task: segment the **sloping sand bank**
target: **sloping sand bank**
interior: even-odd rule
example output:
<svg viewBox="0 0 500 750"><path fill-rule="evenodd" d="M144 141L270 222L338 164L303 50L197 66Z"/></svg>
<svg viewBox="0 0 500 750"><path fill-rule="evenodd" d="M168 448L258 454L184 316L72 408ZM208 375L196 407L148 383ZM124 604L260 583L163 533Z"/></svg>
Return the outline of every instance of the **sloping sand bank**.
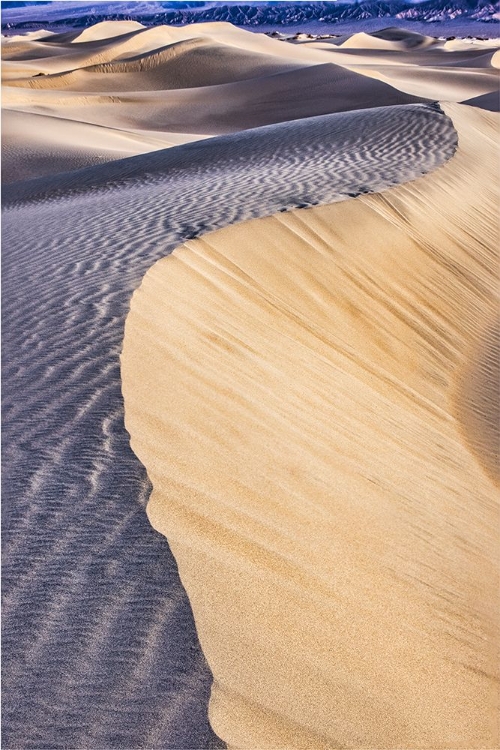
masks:
<svg viewBox="0 0 500 750"><path fill-rule="evenodd" d="M168 147L192 140L192 135L156 132L143 132L107 127L38 114L5 109L2 114L2 183L9 183L74 170ZM204 135L196 135L197 140L204 139Z"/></svg>
<svg viewBox="0 0 500 750"><path fill-rule="evenodd" d="M352 196L391 188L440 167L456 150L456 134L450 119L405 91L415 85L426 100L439 95L489 109L497 107L498 41L438 41L400 30L384 30L339 47L347 39L290 44L222 24L147 29L134 22L112 22L65 34L34 33L3 40L3 178L16 182L3 189L3 588L3 741L7 748L209 748L215 740L208 727L207 706L212 677L199 646L190 607L165 537L152 529L143 509L151 491L145 469L131 450L123 419L119 358L130 297L151 265L187 240L234 223L300 207L350 200ZM386 488L414 501L414 469L426 468L425 457L398 459L389 477L386 438L369 438L368 407L381 401L351 384L366 381L377 394L387 373L387 404L406 386L411 414L422 377L411 378L403 354L420 363L421 351L401 326L354 289L361 286L373 298L393 279L398 264L389 267L387 284L370 268L368 279L351 266L362 261L346 244L362 245L360 199L354 214L335 213L344 276L331 280L332 225L312 237L308 222L315 211L261 225L277 232L276 257L268 234L250 233L248 252L262 264L261 300L277 311L276 353L263 347L267 384L278 356L284 360L282 301L289 296L288 281L279 282L274 265L282 264L282 238L289 244L290 290L301 301L315 297L296 318L297 326L319 319L318 306L326 311L318 335L324 337L324 362L332 360L334 330L351 348L335 369L361 407L356 424L347 398L339 402L335 424L345 435L328 441L321 462L317 455L324 425L301 399L318 380L315 398L324 398L328 415L341 385L313 354L288 353L298 377L294 396L285 369L281 378L284 410L278 423L266 395L258 394L269 433L259 532L278 523L264 511L278 481L277 504L311 495L310 508L289 511L304 520L305 536L301 543L292 524L260 548L271 566L285 566L289 578L318 569L326 586L307 586L306 607L298 585L297 628L312 620L291 677L302 680L300 658L318 660L314 637L327 665L333 652L346 665L355 621L346 622L351 569L359 574L359 549L350 550L352 515L339 525L339 555L346 549L345 568L334 561L339 578L321 571L336 524L317 500L327 488L341 508L348 481L339 469L339 496L331 490L331 457L343 468L352 454L352 485L364 499L366 453L352 447L353 435L374 446L371 460L387 507ZM492 477L491 373L495 339L478 325L479 336L457 366L452 400L460 426L458 461L473 454ZM288 687L284 693L286 720L272 718L270 685L263 683L264 713L250 702L260 686L243 684L241 702L233 689L238 671L244 676L241 651L234 649L234 675L215 691L211 711L222 733L231 738L257 716L262 734L286 738L292 722L324 680L327 712L332 674L314 666L288 709ZM328 600L333 581L339 592L339 632L327 649L309 603L312 597L320 610ZM366 678L355 658L346 680L346 702L357 684L373 713L376 657L368 656ZM399 193L398 209L408 222L425 210L432 226L440 222L419 193ZM433 200L460 226L468 211L456 208L452 181ZM292 730L295 740L320 748L323 714L312 730L309 709L304 713L306 728ZM379 542L388 566L396 571L393 510L387 510L389 545ZM399 412L391 405L398 456L404 452L405 401ZM393 688L383 679L380 695L394 712L395 693L404 681L398 666ZM442 327L423 304L424 332L434 346ZM307 452L298 439L289 440L291 418L311 435ZM447 245L459 231L448 223L429 242ZM300 552L315 537L321 515L327 532L323 546ZM324 237L328 246L324 269L309 260ZM222 304L235 312L235 339L247 324L222 292ZM363 530L369 568L381 521L371 536ZM350 732L351 710L342 704L335 719ZM370 632L357 630L351 642L375 647ZM259 560L258 588L276 585ZM232 544L228 511L221 514L222 536ZM362 249L372 259L382 240L378 237ZM400 278L404 294L411 264L405 262ZM325 633L332 629L332 607L326 604ZM184 345L196 340L192 329L178 351L191 357ZM231 727L225 729L228 702L235 708ZM448 282L439 262L436 289ZM479 237L485 218L481 216L469 235ZM251 355L249 373L254 373L262 357ZM474 201L482 196L475 180L470 181ZM467 622L457 638L472 640ZM239 451L239 423L235 423L234 451ZM469 182L469 173L459 181L459 197ZM391 296L395 314L407 307ZM234 132L268 122L268 129ZM239 628L236 614L231 614L226 626ZM223 132L223 137L176 146ZM297 250L296 229L308 248ZM395 335L379 330L387 318ZM418 312L425 290L411 302ZM249 527L250 548L260 537ZM245 551L242 584L249 580ZM254 428L241 421L251 443ZM298 336L296 327L289 329L291 346ZM390 237L385 222L373 226ZM411 705L409 724L418 722ZM291 540L283 552L283 533ZM289 479L282 474L292 460ZM385 581L377 568L373 580Z"/></svg>
<svg viewBox="0 0 500 750"><path fill-rule="evenodd" d="M189 242L151 268L133 299L127 323L121 364L127 423L134 448L155 486L147 511L153 525L168 537L192 605L201 642L214 676L210 713L213 728L233 748L493 748L498 746L498 495L483 454L486 429L470 451L468 431L479 431L488 403L475 410L476 423L460 419L461 386L474 380L478 341L485 341L498 305L496 192L498 185L497 115L458 105L445 105L459 133L458 153L436 172L383 193L234 226Z"/></svg>

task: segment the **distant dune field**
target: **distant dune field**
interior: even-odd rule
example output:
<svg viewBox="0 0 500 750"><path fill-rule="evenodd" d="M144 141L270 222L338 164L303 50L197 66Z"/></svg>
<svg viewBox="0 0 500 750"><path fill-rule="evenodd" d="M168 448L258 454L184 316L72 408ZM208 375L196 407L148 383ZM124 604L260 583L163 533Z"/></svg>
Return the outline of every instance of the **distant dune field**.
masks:
<svg viewBox="0 0 500 750"><path fill-rule="evenodd" d="M218 23L148 28L133 22L108 22L65 34L37 33L3 38L2 163L3 167L4 669L4 746L15 748L246 748L252 750L383 748L478 750L498 747L499 390L498 358L499 136L498 92L499 40L444 41L396 28L332 38L283 41Z"/></svg>

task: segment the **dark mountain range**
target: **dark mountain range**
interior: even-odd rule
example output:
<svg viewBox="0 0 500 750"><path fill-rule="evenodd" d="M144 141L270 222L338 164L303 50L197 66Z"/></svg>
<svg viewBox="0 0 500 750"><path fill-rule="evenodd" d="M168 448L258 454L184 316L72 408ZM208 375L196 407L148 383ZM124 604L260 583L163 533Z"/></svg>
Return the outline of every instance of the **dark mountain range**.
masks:
<svg viewBox="0 0 500 750"><path fill-rule="evenodd" d="M311 23L334 24L340 22L391 18L423 22L440 22L456 20L478 21L497 24L500 19L500 3L487 0L426 0L416 3L409 0L363 0L359 2L322 2L242 4L227 4L183 3L173 8L174 3L151 4L151 10L145 9L143 3L138 3L138 13L131 12L130 4L120 3L99 6L95 4L91 13L83 11L76 19L73 13L50 19L50 28L67 25L81 27L107 20L136 20L146 25L166 24L181 25L197 22L224 21L242 27L272 26L276 27L305 26ZM20 18L10 19L4 11L2 18L2 27L12 29L33 28L37 23L44 24L44 13L34 7L30 19Z"/></svg>
<svg viewBox="0 0 500 750"><path fill-rule="evenodd" d="M50 1L46 0L7 0L9 1L2 0L1 5L2 10L10 8L28 7L32 5L48 5Z"/></svg>

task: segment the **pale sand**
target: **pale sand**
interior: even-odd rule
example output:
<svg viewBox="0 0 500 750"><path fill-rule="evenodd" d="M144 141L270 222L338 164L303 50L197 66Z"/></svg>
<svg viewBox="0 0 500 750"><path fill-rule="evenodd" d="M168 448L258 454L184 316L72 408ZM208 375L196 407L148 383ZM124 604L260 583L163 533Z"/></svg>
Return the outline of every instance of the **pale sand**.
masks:
<svg viewBox="0 0 500 750"><path fill-rule="evenodd" d="M341 200L365 190L383 190L437 168L453 154L457 142L449 120L430 107L403 105L439 94L485 108L497 106L498 42L430 42L426 37L387 30L366 37L360 47L316 42L291 45L221 24L151 29L120 21L66 34L35 33L3 40L3 176L18 182L4 188L4 438L8 457L4 479L4 642L5 740L10 746L133 747L207 747L206 698L210 680L166 540L149 527L141 508L150 491L145 472L130 450L124 425L117 359L130 295L149 265L188 238L232 223L294 207ZM273 596L280 565L286 579L300 581L288 598L311 622L301 644L300 617L290 632L296 651L279 642L269 666L286 650L274 687L263 680L260 668L279 633L272 634L250 675L233 639L240 637L237 611L216 626L232 631L226 654L211 653L222 684L214 691L211 712L222 734L253 750L269 742L318 748L326 713L336 742L338 726L358 743L380 727L379 713L385 716L391 732L410 737L432 697L414 697L418 654L409 654L407 673L395 660L418 646L424 657L444 644L438 617L456 618L462 603L432 609L436 633L425 610L434 602L392 575L417 575L427 591L442 581L442 562L433 574L418 568L447 548L444 481L457 493L457 561L465 557L484 511L476 508L471 532L465 529L461 475L452 481L434 456L449 459L449 442L432 442L448 415L426 416L425 404L443 400L439 383L419 408L416 395L433 384L419 375L418 363L434 367L440 301L429 313L427 291L415 290L405 275L415 268L422 286L430 277L419 270L422 253L398 270L402 231L366 207L375 205L399 226L406 223L380 198L354 200L322 211L335 219L339 240L324 261L310 256L333 234L316 209L263 223L259 232L236 229L223 240L259 262L260 300L254 306L278 331L262 332L263 348L241 366L242 412L251 398L260 400L236 423L210 385L219 386L217 345L216 335L192 377L208 377L205 411L222 405L220 420L235 439L227 458L232 482L254 483L253 466L260 462L256 488L241 491L241 507L257 488L256 521L239 517L240 498L221 484L219 496L236 507L206 506L222 517L221 546L213 587L201 593L231 614L232 591L221 592L222 558L229 564L229 581L240 562L228 549L237 533L247 534L250 546L265 532L255 564L267 559L253 595ZM473 321L479 339L458 360L450 400L461 429L452 435L462 471L470 470L471 497L487 498L491 488L475 461L493 478L495 422L488 395L494 392L494 345L483 311ZM422 212L429 213L430 231L437 232L436 209L453 212L425 248L452 242L466 219L451 181L426 197L412 186L383 195L400 197L397 208L422 234ZM412 505L424 498L434 477L439 496L433 553L414 542L410 524L423 538L429 524L424 510L416 522ZM394 625L390 610L371 628L355 607L374 613L409 590L411 595L394 644L384 627ZM276 518L267 497L305 522L302 540L291 522L265 544ZM427 344L372 300L391 284L393 311L419 323ZM444 669L443 686L455 700L462 684L465 716L472 687L454 677L452 665ZM340 484L331 507L355 506L340 522L322 502L335 472ZM191 300L194 327L213 306L216 295L207 280L207 296ZM362 107L375 109L280 124L245 134L234 130ZM248 454L259 437L269 441L239 466L239 429L246 433ZM359 259L355 252L363 218L376 239ZM187 578L215 545L197 538ZM283 298L290 292L298 303L297 325L283 319ZM379 250L385 258L378 273L368 268L379 287L375 291L362 271ZM242 640L273 617L257 610L242 630ZM229 305L225 281L220 299L237 321L253 298ZM260 374L274 396L247 389L245 375ZM457 637L470 640L473 668L489 663L466 630ZM488 571L478 593L477 626L483 627ZM418 744L434 749L438 721L431 711L428 734ZM222 133L234 135L148 154L153 150ZM325 633L335 648L339 666L332 681ZM178 350L187 361L197 332L191 328ZM412 611L419 643L404 641ZM373 578L382 591L374 603L366 589ZM352 575L360 579L360 596L351 605ZM396 519L390 504L395 491L404 505ZM482 132L482 115L471 108L464 111ZM469 583L459 576L449 591L464 593ZM243 559L241 587L255 574ZM466 658L463 644L446 652L453 659ZM439 288L451 281L436 260ZM332 584L339 602L335 620L330 605ZM381 511L371 510L371 478ZM183 518L171 511L176 533L182 533ZM231 361L225 361L228 388L234 386ZM384 555L370 577L375 547ZM248 328L249 338L260 336L259 319ZM256 431L247 423L254 415L266 422ZM414 85L422 92L418 98L399 90ZM189 463L197 439L181 451ZM488 701L478 675L477 701ZM486 219L481 215L471 234L478 237ZM272 248L268 229L287 249ZM470 568L469 581L476 582L480 560ZM272 370L275 357L283 359L283 374ZM333 287L346 290L341 301L330 296ZM301 355L298 335L312 352ZM241 674L243 698L233 691ZM443 296L463 293L451 284ZM331 268L331 252L339 258L337 271ZM350 549L354 536L366 549ZM395 336L381 330L387 319ZM193 589L197 611L203 598ZM408 538L414 553L400 548ZM356 710L364 713L358 733ZM481 199L472 180L473 200ZM481 720L473 705L472 722Z"/></svg>
<svg viewBox="0 0 500 750"><path fill-rule="evenodd" d="M199 134L167 133L107 127L40 114L5 109L2 114L2 182L6 183L61 173L157 150L195 140L201 140L209 136Z"/></svg>
<svg viewBox="0 0 500 750"><path fill-rule="evenodd" d="M497 315L478 338L471 350L464 366L457 377L455 400L455 408L457 416L462 424L465 439L493 480L500 485L500 321Z"/></svg>
<svg viewBox="0 0 500 750"><path fill-rule="evenodd" d="M477 348L491 350L487 333L498 307L497 260L498 116L470 107L446 104L460 137L457 155L433 173L383 193L236 225L187 243L151 268L132 299L121 362L127 426L135 449L155 487L147 510L153 525L167 535L192 604L202 646L214 675L210 714L213 728L233 748L492 748L498 746L498 661L495 649L498 624L498 492L489 476L491 431L484 419L490 408L491 386L467 405L468 418L460 418L464 385L474 391L491 367Z"/></svg>

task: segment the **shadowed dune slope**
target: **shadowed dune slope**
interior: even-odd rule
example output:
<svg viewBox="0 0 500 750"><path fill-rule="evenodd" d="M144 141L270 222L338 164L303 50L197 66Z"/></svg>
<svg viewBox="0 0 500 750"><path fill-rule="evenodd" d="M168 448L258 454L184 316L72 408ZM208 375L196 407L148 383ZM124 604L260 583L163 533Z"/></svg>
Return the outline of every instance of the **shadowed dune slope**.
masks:
<svg viewBox="0 0 500 750"><path fill-rule="evenodd" d="M191 140L193 135L155 132L126 131L37 114L5 109L2 114L2 182L7 183L70 171L143 153L147 153L155 149L162 149ZM196 135L198 141L206 136Z"/></svg>
<svg viewBox="0 0 500 750"><path fill-rule="evenodd" d="M178 196L180 203L191 200L193 191L200 191L199 181L210 175L211 183L204 185L203 198L207 199L209 190L229 190L231 170L237 170L246 185L251 186L261 181L267 188L267 213L283 209L325 201L324 190L331 200L340 200L360 193L377 191L414 178L435 168L452 155L456 146L456 134L451 122L438 105L413 104L332 114L265 126L218 138L205 140L84 169L77 172L44 177L11 184L5 188L3 198L4 206L70 199L79 196L90 198L99 193L111 193L116 188L126 188L136 192L145 187L161 191L166 181L181 179L187 194ZM288 175L291 181L283 193L283 182ZM328 178L333 179L326 189L324 181ZM258 213L258 202L251 208Z"/></svg>
<svg viewBox="0 0 500 750"><path fill-rule="evenodd" d="M213 728L233 748L476 748L498 748L499 497L488 471L491 430L483 427L495 389L467 402L474 419L461 420L459 379L477 392L477 384L491 368L491 320L498 308L498 116L469 107L445 105L458 131L459 147L454 157L433 173L382 193L230 227L186 244L151 268L131 301L121 362L127 424L135 451L145 465L154 487L147 511L154 527L167 535L192 605L202 646L214 675L210 712Z"/></svg>
<svg viewBox="0 0 500 750"><path fill-rule="evenodd" d="M464 103L472 106L476 106L486 110L496 112L500 111L500 91L496 91L491 93L482 95L468 100Z"/></svg>
<svg viewBox="0 0 500 750"><path fill-rule="evenodd" d="M449 118L434 106L410 105L331 115L222 137L3 188L3 258L3 402L4 471L3 476L3 741L6 747L191 749L210 747L207 707L211 676L198 645L191 612L166 540L150 527L143 509L151 489L143 468L132 452L124 425L119 363L125 321L132 293L151 264L189 238L234 223L315 202L340 201L363 190L382 190L401 180L412 180L444 163L456 150L456 133Z"/></svg>

